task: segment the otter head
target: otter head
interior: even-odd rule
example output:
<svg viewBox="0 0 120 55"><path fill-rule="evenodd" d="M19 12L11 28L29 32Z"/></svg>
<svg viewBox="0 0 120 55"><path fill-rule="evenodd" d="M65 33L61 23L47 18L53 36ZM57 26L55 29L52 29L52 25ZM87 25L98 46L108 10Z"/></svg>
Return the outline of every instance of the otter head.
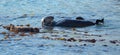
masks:
<svg viewBox="0 0 120 55"><path fill-rule="evenodd" d="M54 20L53 22L54 18L53 16L48 16L43 18L42 17L41 23L42 21L42 27L49 26L53 26L54 24Z"/></svg>

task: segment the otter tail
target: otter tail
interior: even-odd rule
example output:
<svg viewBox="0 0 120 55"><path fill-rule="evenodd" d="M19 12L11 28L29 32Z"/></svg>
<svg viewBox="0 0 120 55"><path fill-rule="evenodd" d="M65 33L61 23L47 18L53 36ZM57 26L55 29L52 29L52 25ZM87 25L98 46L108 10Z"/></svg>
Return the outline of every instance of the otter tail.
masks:
<svg viewBox="0 0 120 55"><path fill-rule="evenodd" d="M104 18L100 20L98 19L96 20L96 24L99 25L100 24L104 24Z"/></svg>

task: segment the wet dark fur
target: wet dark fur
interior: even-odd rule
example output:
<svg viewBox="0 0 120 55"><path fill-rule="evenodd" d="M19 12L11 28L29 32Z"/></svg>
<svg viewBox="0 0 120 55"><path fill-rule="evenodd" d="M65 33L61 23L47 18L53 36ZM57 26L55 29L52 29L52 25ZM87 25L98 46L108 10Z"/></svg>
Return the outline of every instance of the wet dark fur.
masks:
<svg viewBox="0 0 120 55"><path fill-rule="evenodd" d="M104 23L104 19L101 20L97 19L95 23L91 21L87 21L83 19L85 18L79 17L77 17L76 20L64 20L61 22L53 22L54 17L52 16L51 15L49 19L49 15L48 17L46 17L43 19L41 20L48 20L45 22L46 21L42 21L42 27L46 26L50 27L48 26L53 26L66 27L83 27L95 25L100 25L98 24ZM48 23L49 22L51 23Z"/></svg>

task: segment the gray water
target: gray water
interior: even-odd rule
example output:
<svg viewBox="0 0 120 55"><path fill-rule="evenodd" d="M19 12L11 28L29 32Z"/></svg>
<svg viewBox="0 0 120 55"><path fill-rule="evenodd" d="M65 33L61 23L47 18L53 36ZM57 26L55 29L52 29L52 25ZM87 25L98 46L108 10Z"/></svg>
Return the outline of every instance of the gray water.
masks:
<svg viewBox="0 0 120 55"><path fill-rule="evenodd" d="M44 17L51 15L55 17L55 21L58 21L64 19L74 19L79 16L83 17L87 20L92 19L99 19L104 18L105 20L105 24L103 25L97 26L93 26L82 28L76 28L76 30L72 30L71 28L54 28L53 33L48 32L44 33L40 33L28 36L21 36L17 35L13 37L11 35L9 39L2 41L0 41L0 55L118 55L120 51L120 43L117 43L118 45L110 43L109 40L118 40L120 41L120 18L120 1L118 0L49 0L51 1L47 0L0 0L0 24L7 25L11 24L18 25L23 25L30 24L32 28L33 27L41 27L41 18ZM102 42L91 43L81 42L71 42L58 40L54 40L42 39L43 36L54 38L58 37L57 38L61 37L68 38L72 38L70 37L81 39L98 39L96 40L102 39L106 39L106 41ZM87 34L101 35L103 37L92 36L88 36L84 35L86 31L87 32L88 32ZM0 33L3 32L10 32L1 27L0 25ZM23 15L27 13L27 17L21 18L17 18ZM0 39L4 39L5 35L1 34L0 35ZM87 46L82 46L83 44L87 44ZM108 45L107 47L101 46L103 45ZM16 40L19 39L21 40ZM63 17L65 18L62 18ZM75 34L76 33L78 34ZM71 46L73 47L70 47Z"/></svg>

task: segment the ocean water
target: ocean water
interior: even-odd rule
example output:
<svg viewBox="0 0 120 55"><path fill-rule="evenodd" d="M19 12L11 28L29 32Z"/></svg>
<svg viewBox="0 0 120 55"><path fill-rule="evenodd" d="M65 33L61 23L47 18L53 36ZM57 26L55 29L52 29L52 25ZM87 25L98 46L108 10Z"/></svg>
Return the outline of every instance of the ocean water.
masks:
<svg viewBox="0 0 120 55"><path fill-rule="evenodd" d="M64 19L74 19L79 16L83 17L87 20L92 19L99 19L104 18L105 20L105 21L104 25L102 25L96 26L98 25L88 27L80 28L74 28L77 30L74 30L70 28L60 28L58 27L54 28L53 33L49 32L35 34L28 36L18 36L20 35L11 36L6 40L2 40L5 36L4 34L0 34L0 55L119 55L120 51L120 1L118 0L0 0L0 25L6 25L12 24L17 25L23 25L30 24L32 28L33 27L37 27L41 28L41 18L44 17L49 16L53 16L55 17L55 21L58 21ZM56 40L42 39L43 35L44 36L52 38L61 38L59 37L66 38L87 39L96 39L97 41L96 43L82 42L77 42L79 41L73 42L58 40ZM8 32L10 31L4 29L2 26L0 26L0 33L5 32L9 33ZM118 42L116 44L110 43L110 40L118 40ZM27 14L28 15L24 17L20 17L24 15L25 14ZM105 39L105 41L98 41L101 39ZM100 35L103 37L99 37L95 35ZM103 45L107 45L108 46L103 46ZM85 46L83 45L86 44Z"/></svg>

